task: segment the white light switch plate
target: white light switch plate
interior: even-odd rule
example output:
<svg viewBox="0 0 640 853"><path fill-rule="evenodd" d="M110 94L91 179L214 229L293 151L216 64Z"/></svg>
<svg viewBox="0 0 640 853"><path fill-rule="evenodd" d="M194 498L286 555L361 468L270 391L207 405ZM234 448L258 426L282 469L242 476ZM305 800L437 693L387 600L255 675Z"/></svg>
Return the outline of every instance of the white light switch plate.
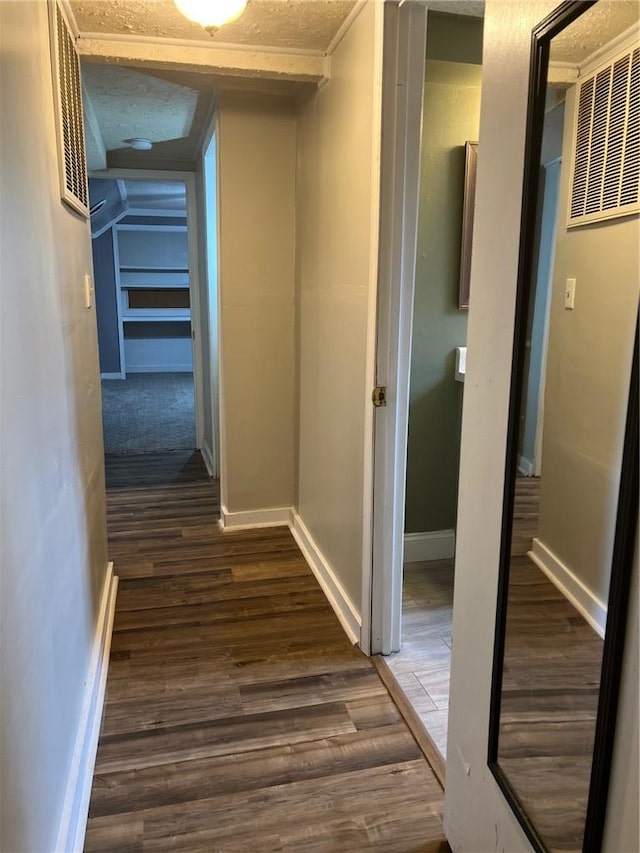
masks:
<svg viewBox="0 0 640 853"><path fill-rule="evenodd" d="M566 281L565 289L564 306L565 310L573 310L574 308L575 298L576 278L568 278Z"/></svg>
<svg viewBox="0 0 640 853"><path fill-rule="evenodd" d="M84 284L85 306L87 309L91 308L93 299L93 289L91 277L89 274L85 274L84 279Z"/></svg>

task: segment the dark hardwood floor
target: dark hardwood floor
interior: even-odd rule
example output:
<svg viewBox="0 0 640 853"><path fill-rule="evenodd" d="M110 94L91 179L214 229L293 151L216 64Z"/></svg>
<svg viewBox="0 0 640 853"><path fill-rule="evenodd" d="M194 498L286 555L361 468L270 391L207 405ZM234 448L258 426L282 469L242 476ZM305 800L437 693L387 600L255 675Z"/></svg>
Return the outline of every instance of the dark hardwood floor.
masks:
<svg viewBox="0 0 640 853"><path fill-rule="evenodd" d="M574 607L526 555L538 530L540 479L520 477L517 481L508 598L498 760L541 836L551 850L581 852L589 788L603 648L603 641Z"/></svg>
<svg viewBox="0 0 640 853"><path fill-rule="evenodd" d="M217 527L217 492L198 455L173 453L107 459L109 552L120 580L104 716L93 785L85 850L90 851L296 851L444 851L441 789L370 661L350 644L286 527L222 534Z"/></svg>

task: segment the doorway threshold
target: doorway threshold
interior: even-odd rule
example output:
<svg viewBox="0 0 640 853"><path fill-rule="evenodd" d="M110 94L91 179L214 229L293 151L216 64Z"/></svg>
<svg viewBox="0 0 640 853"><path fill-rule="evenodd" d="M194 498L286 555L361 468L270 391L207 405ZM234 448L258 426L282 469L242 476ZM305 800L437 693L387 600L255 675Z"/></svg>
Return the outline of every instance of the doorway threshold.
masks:
<svg viewBox="0 0 640 853"><path fill-rule="evenodd" d="M446 760L453 608L454 559L444 559L419 562L406 562L404 568L402 630L402 647L400 651L384 657L376 666L413 733L415 738L440 781L444 786L444 771Z"/></svg>

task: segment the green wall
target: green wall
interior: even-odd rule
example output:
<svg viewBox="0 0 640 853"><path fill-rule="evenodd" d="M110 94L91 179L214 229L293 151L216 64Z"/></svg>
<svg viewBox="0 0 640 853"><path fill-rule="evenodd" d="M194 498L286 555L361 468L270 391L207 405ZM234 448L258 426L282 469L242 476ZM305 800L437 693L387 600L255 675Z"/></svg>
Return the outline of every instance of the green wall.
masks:
<svg viewBox="0 0 640 853"><path fill-rule="evenodd" d="M465 141L477 141L479 129L482 21L430 13L428 21L427 61L425 79L422 157L410 397L406 507L406 531L411 533L455 528L461 412L463 385L454 380L455 347L466 345L467 311L457 309L458 296Z"/></svg>

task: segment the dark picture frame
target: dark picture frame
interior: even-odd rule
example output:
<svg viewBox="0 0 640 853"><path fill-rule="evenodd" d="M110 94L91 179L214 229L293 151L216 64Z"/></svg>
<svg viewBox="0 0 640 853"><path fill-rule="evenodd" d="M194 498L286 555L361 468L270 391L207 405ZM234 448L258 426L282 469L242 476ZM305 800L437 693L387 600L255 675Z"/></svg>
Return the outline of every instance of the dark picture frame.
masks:
<svg viewBox="0 0 640 853"><path fill-rule="evenodd" d="M504 653L509 583L513 511L517 470L517 451L520 408L523 396L527 327L527 313L531 291L534 256L534 236L550 43L551 39L593 6L598 0L565 0L532 31L522 216L507 438L497 606L494 647L487 762L491 772L532 845L540 853L547 853L548 848L498 760ZM636 331L621 469L599 695L589 793L583 840L583 851L601 850L605 822L625 638L628 606L638 518L639 404L638 325Z"/></svg>
<svg viewBox="0 0 640 853"><path fill-rule="evenodd" d="M464 182L463 201L459 290L458 309L469 309L471 258L472 240L474 217L478 143L467 141L465 147Z"/></svg>

